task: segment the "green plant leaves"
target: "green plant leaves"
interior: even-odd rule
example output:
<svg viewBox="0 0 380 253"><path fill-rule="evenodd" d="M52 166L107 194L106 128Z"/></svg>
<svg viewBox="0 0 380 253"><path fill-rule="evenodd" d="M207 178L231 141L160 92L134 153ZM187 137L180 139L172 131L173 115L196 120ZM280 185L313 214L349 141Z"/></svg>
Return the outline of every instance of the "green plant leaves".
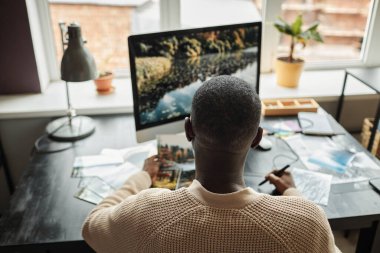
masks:
<svg viewBox="0 0 380 253"><path fill-rule="evenodd" d="M323 42L323 40L321 36L317 30L319 25L319 22L315 22L315 23L310 26L310 27L300 34L300 37L307 41L308 40L314 40L318 42Z"/></svg>
<svg viewBox="0 0 380 253"><path fill-rule="evenodd" d="M303 31L302 29L303 23L303 17L300 13L291 24L288 23L280 17L274 22L274 27L281 33L287 34L287 35L291 36L290 48L289 53L289 61L292 62L293 60L293 55L296 42L302 44L304 48L309 40L313 40L319 42L323 42L322 38L318 31L319 22L313 23L310 27Z"/></svg>
<svg viewBox="0 0 380 253"><path fill-rule="evenodd" d="M274 23L274 27L277 28L278 31L282 33L289 34L287 35L293 36L293 32L292 27L283 20L284 19L278 18Z"/></svg>
<svg viewBox="0 0 380 253"><path fill-rule="evenodd" d="M294 36L298 36L302 31L301 29L302 29L303 20L302 19L302 15L298 15L293 23L292 22L291 29L292 29L292 33Z"/></svg>
<svg viewBox="0 0 380 253"><path fill-rule="evenodd" d="M319 22L314 22L310 27L303 31L302 32L303 19L302 15L298 15L291 25L289 24L280 17L274 22L274 27L281 33L283 33L293 37L296 42L299 43L303 44L304 47L309 40L313 40L319 42L323 42L323 40L321 36L318 31Z"/></svg>

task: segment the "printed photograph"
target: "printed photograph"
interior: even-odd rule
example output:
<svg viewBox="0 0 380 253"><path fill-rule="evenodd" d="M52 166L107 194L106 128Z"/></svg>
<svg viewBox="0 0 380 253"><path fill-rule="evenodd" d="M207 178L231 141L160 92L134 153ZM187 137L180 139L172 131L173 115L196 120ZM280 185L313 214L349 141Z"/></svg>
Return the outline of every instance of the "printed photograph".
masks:
<svg viewBox="0 0 380 253"><path fill-rule="evenodd" d="M170 164L173 166L165 168L160 168L156 181L153 183L152 187L157 188L164 188L172 190L176 189L180 174L180 168L174 163Z"/></svg>
<svg viewBox="0 0 380 253"><path fill-rule="evenodd" d="M195 179L195 169L191 170L181 170L181 175L180 173L179 181L177 186L177 190L178 189L182 187L189 187L194 179Z"/></svg>
<svg viewBox="0 0 380 253"><path fill-rule="evenodd" d="M184 163L194 163L194 152L192 148L191 141L190 143L182 133L178 135L158 135L157 138L158 151L158 155L161 165L165 167L165 165L168 161L172 161L179 164Z"/></svg>
<svg viewBox="0 0 380 253"><path fill-rule="evenodd" d="M135 55L136 75L139 97L140 124L144 125L162 121L189 114L193 95L203 82L215 76L224 75L231 75L239 77L256 87L256 78L258 55L258 43L259 31L257 27L227 28L204 32L193 33L182 35L148 39L141 38L135 45Z"/></svg>

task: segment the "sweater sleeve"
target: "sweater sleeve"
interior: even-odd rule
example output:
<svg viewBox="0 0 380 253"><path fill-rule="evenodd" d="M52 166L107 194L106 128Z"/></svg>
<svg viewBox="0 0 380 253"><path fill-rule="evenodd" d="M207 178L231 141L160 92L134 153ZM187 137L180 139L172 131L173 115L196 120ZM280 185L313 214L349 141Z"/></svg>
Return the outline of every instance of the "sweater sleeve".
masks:
<svg viewBox="0 0 380 253"><path fill-rule="evenodd" d="M149 174L145 170L130 177L121 188L111 195L107 197L93 209L85 221L82 228L82 236L89 245L98 252L113 252L113 243L117 236L119 229L118 224L119 224L118 220L121 212L127 214L131 212L135 206L136 196L140 191L147 189L151 186L151 180Z"/></svg>
<svg viewBox="0 0 380 253"><path fill-rule="evenodd" d="M298 212L299 220L295 222L293 227L288 227L288 232L292 237L288 243L289 247L295 252L304 252L317 253L321 252L336 253L342 252L336 247L333 234L327 218L323 210L323 209L311 202L307 201L304 209L305 210L309 210L303 214L301 209L293 211Z"/></svg>
<svg viewBox="0 0 380 253"><path fill-rule="evenodd" d="M133 175L125 182L123 186L114 193L111 195L107 197L100 203L98 205L92 212L94 212L97 210L116 205L121 202L126 198L129 196L134 195L143 190L148 189L151 185L152 184L151 179L149 175L146 171L142 171Z"/></svg>
<svg viewBox="0 0 380 253"><path fill-rule="evenodd" d="M298 196L302 197L302 194L295 188L291 187L284 191L283 196Z"/></svg>
<svg viewBox="0 0 380 253"><path fill-rule="evenodd" d="M316 230L317 232L320 231L319 236L314 237L316 236L315 235L312 237L320 240L322 241L317 242L319 241L314 240L315 244L321 246L319 245L326 246L324 250L319 252L331 252L341 253L341 252L338 247L336 247L331 229L326 216L323 209L319 206L315 205L316 208L313 208L314 218L315 216L314 222L312 223L316 223L310 226L311 227L316 228L320 228L320 230ZM297 189L292 187L293 188L288 188L283 194L283 196L293 196L302 197L302 195ZM303 250L307 250L306 248ZM313 242L313 240L310 241Z"/></svg>

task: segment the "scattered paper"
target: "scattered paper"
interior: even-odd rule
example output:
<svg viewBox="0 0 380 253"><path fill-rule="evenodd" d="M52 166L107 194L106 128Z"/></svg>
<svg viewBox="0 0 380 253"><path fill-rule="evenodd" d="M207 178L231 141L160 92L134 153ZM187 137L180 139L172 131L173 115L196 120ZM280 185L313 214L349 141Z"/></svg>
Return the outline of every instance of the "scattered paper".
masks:
<svg viewBox="0 0 380 253"><path fill-rule="evenodd" d="M358 168L366 169L379 170L380 170L380 166L376 163L364 152L358 152L360 153L356 153L354 160L352 161L352 165Z"/></svg>
<svg viewBox="0 0 380 253"><path fill-rule="evenodd" d="M125 161L119 156L105 155L93 155L91 156L83 156L77 157L75 158L73 167L87 167L100 166L117 165L121 164Z"/></svg>
<svg viewBox="0 0 380 253"><path fill-rule="evenodd" d="M355 154L346 150L334 147L322 147L321 149L313 154L307 158L307 162L314 164L321 168L329 169L335 172L340 173L345 173L347 169L351 164L355 156Z"/></svg>
<svg viewBox="0 0 380 253"><path fill-rule="evenodd" d="M78 193L75 194L74 197L96 205L100 203L103 199L102 197L93 191L84 187L85 188L81 188Z"/></svg>
<svg viewBox="0 0 380 253"><path fill-rule="evenodd" d="M292 174L296 187L302 194L305 198L317 204L323 205L327 206L328 202L331 185L332 179L332 175L329 175L321 173L309 171L303 169L293 168L292 170Z"/></svg>
<svg viewBox="0 0 380 253"><path fill-rule="evenodd" d="M105 198L115 192L116 188L113 187L104 180L98 177L83 177L80 181L78 186L80 187L80 190L73 196L77 198L93 204L98 204Z"/></svg>
<svg viewBox="0 0 380 253"><path fill-rule="evenodd" d="M123 163L125 164L119 166L114 170L110 173L102 176L102 179L110 185L116 189L120 188L130 176L131 176L142 170L142 168L138 167L131 163L127 162Z"/></svg>
<svg viewBox="0 0 380 253"><path fill-rule="evenodd" d="M263 122L262 127L271 133L294 132L300 132L301 130L298 120L278 120L276 117L276 120L270 121L271 120Z"/></svg>
<svg viewBox="0 0 380 253"><path fill-rule="evenodd" d="M72 177L81 178L80 187L80 191L74 196L91 203L97 204L116 189L120 188L129 177L142 170L145 159L153 155L157 154L157 146L156 141L152 141L137 146L119 150L115 149L103 149L100 155L86 156L77 157L74 162L72 174Z"/></svg>
<svg viewBox="0 0 380 253"><path fill-rule="evenodd" d="M332 175L332 184L337 184L363 181L376 176L376 172L380 169L376 162L375 162L364 152L355 153L349 148L346 149L336 144L329 137L309 136L299 134L292 136L285 139L289 145L297 154L302 162L306 167L310 171L318 172L330 175Z"/></svg>
<svg viewBox="0 0 380 253"><path fill-rule="evenodd" d="M107 197L108 196L113 193L116 189L112 187L104 181L101 179L97 177L85 177L87 178L82 178L79 184L81 188L87 188L87 190L90 190L98 195L103 198Z"/></svg>
<svg viewBox="0 0 380 253"><path fill-rule="evenodd" d="M127 161L137 166L142 168L144 163L145 159L149 157L157 154L157 142L155 141L151 141L146 143L136 146L123 149L104 149L101 151L101 155L116 157L118 157L123 160L122 161L126 162Z"/></svg>

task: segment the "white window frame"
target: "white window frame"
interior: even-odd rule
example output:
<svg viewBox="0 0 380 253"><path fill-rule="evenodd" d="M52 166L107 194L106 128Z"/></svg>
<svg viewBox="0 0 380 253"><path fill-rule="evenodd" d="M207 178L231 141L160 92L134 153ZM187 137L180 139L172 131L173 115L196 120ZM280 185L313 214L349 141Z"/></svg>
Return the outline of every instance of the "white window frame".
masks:
<svg viewBox="0 0 380 253"><path fill-rule="evenodd" d="M38 73L40 84L41 90L44 91L50 82L60 79L58 68L57 60L56 60L54 36L51 24L50 13L47 0L40 1L30 0L26 0L27 9L32 39L34 52L36 60Z"/></svg>
<svg viewBox="0 0 380 253"><path fill-rule="evenodd" d="M61 50L55 48L54 37L51 21L48 0L26 0L33 43L42 91L51 82L60 80L60 76L56 56L56 50ZM338 61L310 63L305 63L305 69L309 70L340 69L348 67L373 66L380 65L380 50L377 50L376 45L380 45L380 34L373 31L380 31L380 7L379 0L372 0L369 16L367 20L366 33L363 42L363 47L360 60L344 61ZM268 72L273 71L273 63L276 57L280 36L273 26L273 22L281 14L281 5L284 0L262 0L262 13L263 23L261 72ZM180 28L181 15L180 0L160 0L160 24L161 30L167 30Z"/></svg>

